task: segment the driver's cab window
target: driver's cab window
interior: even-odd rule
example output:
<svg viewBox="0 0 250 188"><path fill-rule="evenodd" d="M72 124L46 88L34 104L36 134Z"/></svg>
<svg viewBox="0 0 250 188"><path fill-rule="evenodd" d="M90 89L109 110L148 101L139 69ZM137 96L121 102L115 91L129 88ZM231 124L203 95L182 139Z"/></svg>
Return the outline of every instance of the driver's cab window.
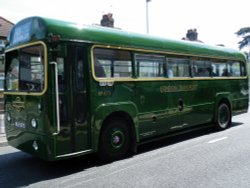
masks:
<svg viewBox="0 0 250 188"><path fill-rule="evenodd" d="M19 60L17 58L13 58L11 61L10 65L7 71L6 80L6 84L7 90L16 90L16 91L20 88L17 86L19 86L18 82L19 68Z"/></svg>
<svg viewBox="0 0 250 188"><path fill-rule="evenodd" d="M39 92L43 91L44 87L44 48L43 46L39 44L40 45L34 45L9 52L6 55L6 90L9 91L33 92Z"/></svg>

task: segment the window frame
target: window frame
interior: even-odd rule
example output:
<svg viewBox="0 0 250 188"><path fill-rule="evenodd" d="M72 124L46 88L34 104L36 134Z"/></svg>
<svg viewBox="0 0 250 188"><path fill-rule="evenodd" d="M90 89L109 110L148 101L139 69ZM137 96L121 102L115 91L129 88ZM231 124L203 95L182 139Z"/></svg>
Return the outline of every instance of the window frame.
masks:
<svg viewBox="0 0 250 188"><path fill-rule="evenodd" d="M92 68L93 76L96 80L103 79L108 80L117 80L132 79L133 77L133 55L131 50L124 49L110 48L98 46L94 46L93 48L92 46ZM128 67L128 71L125 71L124 74L130 74L127 76L117 76L118 74L120 75L124 72L114 72L116 67L120 67L115 65L115 62L127 62L129 66L126 66L127 69ZM106 54L96 53L95 50L100 50L106 51L104 50L110 51L114 51L112 55ZM103 61L110 62L110 64L108 68L103 67L102 62L98 62ZM122 59L123 58L119 59L119 53L124 53L125 57L128 56L126 61L126 58ZM118 58L115 58L111 56L114 54L118 56ZM98 76L98 71L102 73ZM99 56L100 58L97 57ZM108 77L107 75L108 72Z"/></svg>
<svg viewBox="0 0 250 188"><path fill-rule="evenodd" d="M247 77L244 73L246 69L244 65L245 65L243 61L235 59L225 59L218 57L210 57L200 56L189 54L180 54L161 51L148 50L114 46L108 46L96 44L91 47L91 57L92 75L95 80L101 83L107 82L122 81L141 81L146 80L150 81L159 80L176 80L195 79L193 80L202 79L222 79L220 78L227 79L233 79ZM95 76L94 63L94 50L97 48L102 49L128 51L130 55L131 61L131 77L99 77ZM159 57L164 59L163 66L163 70L160 76L140 77L138 73L137 60L137 56L154 57ZM213 68L213 64L228 64L229 61L234 62L236 61L240 63L241 75L236 77L230 76L217 76L212 73ZM184 75L172 77L169 76L167 71L169 64L167 59L172 59L170 58L180 60L186 60L188 66L189 72L187 76ZM209 74L201 76L195 76L193 71L194 61L202 61L210 65L206 68L209 68Z"/></svg>
<svg viewBox="0 0 250 188"><path fill-rule="evenodd" d="M46 48L45 43L38 42L28 45L24 45L6 52L8 53L7 59L10 61L6 67L5 74L5 87L6 93L17 92L21 94L23 93L27 93L31 95L39 95L42 93L44 93L47 88L47 83L46 79L47 75L47 68L46 64L47 59ZM17 69L17 74L15 80L15 86L11 89L10 87L8 90L8 84L12 85L14 81L10 79L12 70L10 70L11 67ZM13 60L16 60L17 66L13 67Z"/></svg>
<svg viewBox="0 0 250 188"><path fill-rule="evenodd" d="M167 78L166 71L166 60L165 55L153 54L154 53L149 54L141 53L134 53L135 71L135 77L138 79L160 79ZM141 63L148 64L152 63L150 65L159 63L158 64L158 70L156 74L159 74L159 76L140 76L141 71L140 73L141 66L140 68L138 60L143 60L139 62ZM155 60L162 60L162 62L158 61ZM147 68L150 67L149 65ZM154 72L153 70L152 75ZM159 66L163 65L162 66L162 67ZM155 67L154 65L152 66ZM138 57L140 58L137 58Z"/></svg>
<svg viewBox="0 0 250 188"><path fill-rule="evenodd" d="M191 62L189 57L183 56L166 56L167 68L167 74L168 78L179 79L187 79L192 77L191 70ZM176 75L174 75L174 72L176 72L172 70L172 73L173 75L169 75L169 73L171 74L170 70L173 69L173 67L170 68L170 66L172 63L176 65L177 65ZM180 67L181 68L183 68L183 69L187 68L188 74L187 76L180 75L181 71ZM183 65L181 67L178 65ZM186 65L188 66L183 66Z"/></svg>

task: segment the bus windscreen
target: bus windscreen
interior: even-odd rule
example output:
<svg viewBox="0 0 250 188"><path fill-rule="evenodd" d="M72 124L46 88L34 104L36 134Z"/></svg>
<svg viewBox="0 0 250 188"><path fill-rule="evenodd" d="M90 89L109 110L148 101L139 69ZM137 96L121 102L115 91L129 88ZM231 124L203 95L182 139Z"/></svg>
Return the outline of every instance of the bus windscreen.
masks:
<svg viewBox="0 0 250 188"><path fill-rule="evenodd" d="M6 91L15 91L40 92L43 90L44 86L44 49L42 45L35 45L37 46L28 47L13 51L12 51L8 53L12 53L6 61L8 65L6 73Z"/></svg>

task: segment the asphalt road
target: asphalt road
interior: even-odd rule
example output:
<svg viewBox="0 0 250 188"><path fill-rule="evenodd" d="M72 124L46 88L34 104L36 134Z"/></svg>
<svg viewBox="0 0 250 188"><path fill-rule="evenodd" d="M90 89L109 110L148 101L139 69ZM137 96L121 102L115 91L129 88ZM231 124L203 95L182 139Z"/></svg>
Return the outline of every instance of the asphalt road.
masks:
<svg viewBox="0 0 250 188"><path fill-rule="evenodd" d="M115 188L146 187L189 188L246 188L250 187L250 113L233 117L233 124L231 128L222 132L216 132L212 129L207 129L187 134L166 139L139 147L139 153L129 158L107 164L102 163L92 155L73 159L56 162L45 162L30 156L13 148L8 146L0 148L0 187L6 188L17 187L32 187L43 188L58 187L62 188L67 187L79 187L96 188L100 187Z"/></svg>

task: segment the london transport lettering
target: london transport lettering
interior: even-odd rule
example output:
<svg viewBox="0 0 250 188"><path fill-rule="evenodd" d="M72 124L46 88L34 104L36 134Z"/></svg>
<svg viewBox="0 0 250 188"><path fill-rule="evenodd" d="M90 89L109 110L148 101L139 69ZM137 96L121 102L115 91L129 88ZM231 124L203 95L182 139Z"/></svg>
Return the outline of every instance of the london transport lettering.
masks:
<svg viewBox="0 0 250 188"><path fill-rule="evenodd" d="M187 85L171 86L172 85L168 86L161 86L160 88L160 92L163 93L173 92L186 91L193 91L197 90L198 86L199 85L195 84L193 85Z"/></svg>

